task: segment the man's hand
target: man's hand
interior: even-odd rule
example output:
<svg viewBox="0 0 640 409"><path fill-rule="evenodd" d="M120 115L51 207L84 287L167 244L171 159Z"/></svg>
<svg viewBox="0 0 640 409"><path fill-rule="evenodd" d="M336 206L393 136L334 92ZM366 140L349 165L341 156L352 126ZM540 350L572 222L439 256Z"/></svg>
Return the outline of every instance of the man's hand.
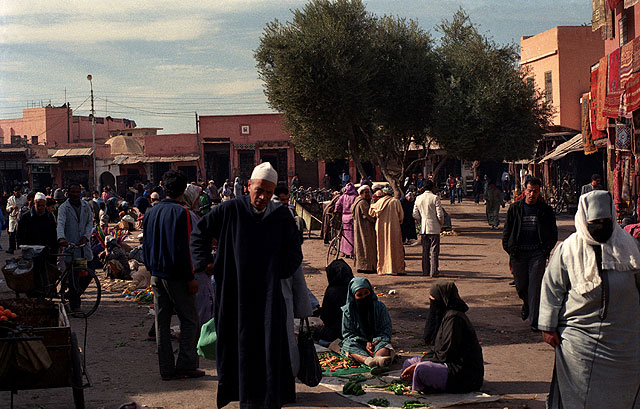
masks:
<svg viewBox="0 0 640 409"><path fill-rule="evenodd" d="M378 343L378 341L374 341L376 342L367 342L366 347L367 352L372 356L374 355L375 351L375 347Z"/></svg>
<svg viewBox="0 0 640 409"><path fill-rule="evenodd" d="M214 271L213 267L213 263L210 263L209 265L208 263L205 269L205 272L209 278L210 277L213 275Z"/></svg>
<svg viewBox="0 0 640 409"><path fill-rule="evenodd" d="M196 280L195 279L187 282L188 289L188 293L191 295L195 295L197 293L198 289L198 284Z"/></svg>
<svg viewBox="0 0 640 409"><path fill-rule="evenodd" d="M60 247L67 247L69 243L68 242L66 239L62 238L61 238L58 240Z"/></svg>
<svg viewBox="0 0 640 409"><path fill-rule="evenodd" d="M561 342L558 333L555 331L552 332L542 331L543 340L550 345L555 348L556 346L560 346Z"/></svg>
<svg viewBox="0 0 640 409"><path fill-rule="evenodd" d="M87 243L88 243L88 239L87 238L83 236L78 243L78 246L81 246Z"/></svg>

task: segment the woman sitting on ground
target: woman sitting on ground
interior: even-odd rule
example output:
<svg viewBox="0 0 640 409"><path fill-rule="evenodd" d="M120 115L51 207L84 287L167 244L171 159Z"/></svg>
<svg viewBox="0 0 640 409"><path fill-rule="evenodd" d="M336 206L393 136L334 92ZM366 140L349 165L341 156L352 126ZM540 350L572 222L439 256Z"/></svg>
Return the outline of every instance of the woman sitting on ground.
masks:
<svg viewBox="0 0 640 409"><path fill-rule="evenodd" d="M476 391L482 386L484 372L482 351L472 324L465 313L469 308L460 297L456 285L451 281L438 281L432 285L430 292L430 309L425 328L424 339L428 352L422 357L410 358L404 362L401 378L407 381L412 381L412 389L417 392L428 392L443 391L457 393Z"/></svg>
<svg viewBox="0 0 640 409"><path fill-rule="evenodd" d="M394 349L390 342L392 333L392 323L386 307L377 297L369 281L362 277L356 277L351 280L346 302L343 307L342 330L343 339L341 346L343 354L371 367L388 367L391 363L394 356Z"/></svg>
<svg viewBox="0 0 640 409"><path fill-rule="evenodd" d="M326 268L326 272L328 285L325 291L322 304L320 311L320 317L324 324L324 326L316 329L315 336L323 344L329 344L342 336L342 321L343 315L342 308L346 301L350 283L353 278L352 268L342 259L338 259L331 262Z"/></svg>

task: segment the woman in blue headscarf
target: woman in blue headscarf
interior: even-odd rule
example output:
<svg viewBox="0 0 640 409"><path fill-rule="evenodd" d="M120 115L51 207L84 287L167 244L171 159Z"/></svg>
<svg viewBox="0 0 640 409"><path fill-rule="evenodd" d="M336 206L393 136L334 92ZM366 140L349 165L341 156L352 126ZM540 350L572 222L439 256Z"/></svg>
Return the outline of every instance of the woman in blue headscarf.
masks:
<svg viewBox="0 0 640 409"><path fill-rule="evenodd" d="M371 367L386 367L390 365L395 354L391 344L392 324L387 308L377 297L372 286L368 280L362 277L354 277L350 283L346 303L343 307L342 331L343 339L341 346L343 354Z"/></svg>

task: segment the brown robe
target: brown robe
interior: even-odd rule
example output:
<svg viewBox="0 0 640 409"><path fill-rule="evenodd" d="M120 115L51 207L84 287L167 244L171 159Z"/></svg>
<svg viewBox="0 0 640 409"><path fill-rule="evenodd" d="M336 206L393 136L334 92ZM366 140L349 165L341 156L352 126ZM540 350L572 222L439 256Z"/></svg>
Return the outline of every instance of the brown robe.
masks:
<svg viewBox="0 0 640 409"><path fill-rule="evenodd" d="M376 221L369 213L370 207L369 202L361 197L357 197L352 206L352 211L354 227L354 243L355 265L356 270L377 271L377 249L375 225Z"/></svg>
<svg viewBox="0 0 640 409"><path fill-rule="evenodd" d="M400 201L388 195L378 199L375 203L370 206L370 216L377 217L375 229L376 228L378 256L377 270L378 274L391 274L404 273L405 269L404 254L404 249L402 241L401 225L404 215Z"/></svg>

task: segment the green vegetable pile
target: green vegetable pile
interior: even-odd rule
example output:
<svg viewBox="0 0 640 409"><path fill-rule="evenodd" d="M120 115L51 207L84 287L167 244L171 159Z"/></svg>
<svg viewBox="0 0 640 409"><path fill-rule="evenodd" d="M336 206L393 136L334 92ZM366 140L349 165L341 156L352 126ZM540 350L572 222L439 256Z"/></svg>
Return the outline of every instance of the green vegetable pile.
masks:
<svg viewBox="0 0 640 409"><path fill-rule="evenodd" d="M364 376L360 375L352 376L349 381L343 386L343 394L347 395L351 395L360 396L366 393L365 392L360 384L360 383L368 379Z"/></svg>
<svg viewBox="0 0 640 409"><path fill-rule="evenodd" d="M391 383L386 385L372 386L370 387L375 388L377 388L387 390L392 392L396 395L402 395L406 392L410 391L410 388L407 383L401 380L395 380Z"/></svg>
<svg viewBox="0 0 640 409"><path fill-rule="evenodd" d="M389 402L387 399L381 398L375 398L377 399L372 399L367 402L370 406L371 405L379 407L387 407L389 406Z"/></svg>
<svg viewBox="0 0 640 409"><path fill-rule="evenodd" d="M402 409L410 409L426 407L427 405L428 404L415 400L411 400L409 401L405 401L402 406Z"/></svg>

